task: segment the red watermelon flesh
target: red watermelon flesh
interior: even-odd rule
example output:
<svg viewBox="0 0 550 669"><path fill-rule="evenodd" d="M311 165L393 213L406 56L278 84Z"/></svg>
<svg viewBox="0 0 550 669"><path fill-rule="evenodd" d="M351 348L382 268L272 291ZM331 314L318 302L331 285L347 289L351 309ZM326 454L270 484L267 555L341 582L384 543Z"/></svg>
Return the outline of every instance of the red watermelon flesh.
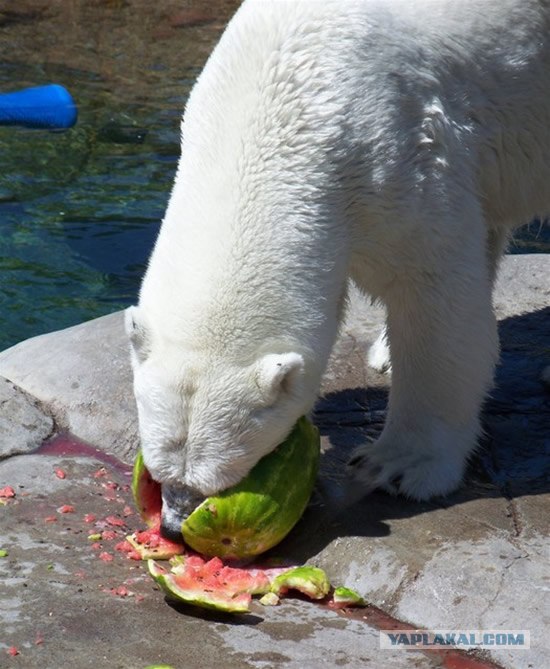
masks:
<svg viewBox="0 0 550 669"><path fill-rule="evenodd" d="M165 538L160 532L160 515L158 522L144 531L137 531L125 538L130 543L134 550L135 554L130 554L130 557L146 560L153 558L163 560L167 560L174 556L183 554L185 550L183 545Z"/></svg>
<svg viewBox="0 0 550 669"><path fill-rule="evenodd" d="M200 607L234 613L248 612L252 595L264 594L270 591L271 584L276 577L289 569L285 568L262 569L258 568L242 569L227 566L218 558L205 560L199 556L174 557L170 562L170 568L160 565L153 560L149 560L148 565L151 575L170 598Z"/></svg>
<svg viewBox="0 0 550 669"><path fill-rule="evenodd" d="M135 503L143 519L149 527L160 526L162 504L161 485L153 479L145 465L141 449L137 455L133 469L132 484L132 491Z"/></svg>
<svg viewBox="0 0 550 669"><path fill-rule="evenodd" d="M142 518L148 526L147 530L135 532L126 538L134 550L129 556L138 559L146 560L151 558L162 559L168 559L176 555L181 555L184 551L182 543L174 542L162 536L160 532L162 504L161 485L153 480L144 463L142 452L139 451L134 465L132 481L132 489L134 500Z"/></svg>

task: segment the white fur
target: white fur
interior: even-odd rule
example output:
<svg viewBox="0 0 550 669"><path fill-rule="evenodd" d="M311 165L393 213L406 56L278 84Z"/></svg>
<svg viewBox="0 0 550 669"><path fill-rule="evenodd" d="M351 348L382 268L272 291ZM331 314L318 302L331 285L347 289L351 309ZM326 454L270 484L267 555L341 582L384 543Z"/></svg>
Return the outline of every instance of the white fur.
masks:
<svg viewBox="0 0 550 669"><path fill-rule="evenodd" d="M391 356L387 333L385 329L384 329L369 349L367 360L370 367L381 373L391 374Z"/></svg>
<svg viewBox="0 0 550 669"><path fill-rule="evenodd" d="M128 326L134 345L135 388L145 460L155 477L170 486L186 485L207 494L236 482L287 434L298 417L311 409L341 320L349 278L388 307L387 334L391 349L392 385L387 423L380 439L357 456L356 475L368 489L399 478L398 491L418 499L449 492L459 484L467 458L477 442L480 406L491 382L497 351L497 330L491 306L491 286L511 228L550 211L550 10L548 0L363 0L287 1L245 0L212 54L189 99L182 125L182 155L167 212L144 279L138 308L129 313Z"/></svg>

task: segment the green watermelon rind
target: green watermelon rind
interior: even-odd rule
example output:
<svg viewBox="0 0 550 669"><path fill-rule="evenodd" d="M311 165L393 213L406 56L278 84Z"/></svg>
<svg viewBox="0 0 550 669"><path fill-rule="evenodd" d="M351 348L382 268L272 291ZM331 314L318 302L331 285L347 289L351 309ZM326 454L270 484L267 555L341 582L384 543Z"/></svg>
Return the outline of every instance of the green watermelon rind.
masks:
<svg viewBox="0 0 550 669"><path fill-rule="evenodd" d="M217 495L208 498L196 508L182 524L182 533L186 544L203 555L219 557L223 559L243 559L250 558L265 552L280 542L290 531L301 517L309 501L317 476L320 454L320 442L318 429L303 416L297 423L288 438L271 453L262 458L239 484Z"/></svg>
<svg viewBox="0 0 550 669"><path fill-rule="evenodd" d="M199 589L184 589L180 587L177 582L177 574L169 572L156 564L154 560L148 560L148 567L149 573L169 598L202 608L206 609L231 613L245 613L250 611L251 594L247 592L238 593L232 596L228 596L219 591L213 591L209 592Z"/></svg>
<svg viewBox="0 0 550 669"><path fill-rule="evenodd" d="M324 599L330 590L330 584L325 572L319 568L307 565L284 570L278 568L261 571L269 580L260 579L255 583L253 579L238 592L232 594L224 593L223 588L205 591L198 583L196 588L183 588L178 583L178 576L185 573L186 556L178 556L171 559L168 567L159 565L152 559L148 560L148 571L156 582L170 599L202 608L230 613L245 613L250 611L250 604L254 595L263 595L260 603L268 596L282 596L290 590L296 590L315 600ZM276 602L266 601L264 602L272 605ZM251 576L257 570L251 570Z"/></svg>
<svg viewBox="0 0 550 669"><path fill-rule="evenodd" d="M270 591L278 595L283 594L289 590L297 590L312 599L316 600L325 598L329 593L331 586L326 574L322 569L307 565L293 568L276 577L272 583Z"/></svg>
<svg viewBox="0 0 550 669"><path fill-rule="evenodd" d="M361 607L367 606L366 601L357 592L350 588L343 586L339 586L334 589L333 596L333 600L335 604L350 606Z"/></svg>

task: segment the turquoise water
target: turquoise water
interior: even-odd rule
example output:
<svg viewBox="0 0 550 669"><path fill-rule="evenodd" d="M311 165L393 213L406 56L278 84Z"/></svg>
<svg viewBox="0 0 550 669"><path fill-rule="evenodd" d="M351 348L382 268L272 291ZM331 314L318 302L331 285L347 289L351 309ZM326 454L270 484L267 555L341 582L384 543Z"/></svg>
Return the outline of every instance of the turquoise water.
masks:
<svg viewBox="0 0 550 669"><path fill-rule="evenodd" d="M157 232L170 191L179 151L179 120L184 98L195 76L174 85L178 92L165 98L164 105L143 103L121 103L101 89L101 83L83 73L65 70L60 78L77 99L80 112L79 123L75 128L63 133L0 127L0 313L2 317L0 349L36 334L68 326L119 309L135 301L141 276ZM0 76L0 90L14 90L13 82L32 79L24 69L13 67L9 73L4 70Z"/></svg>
<svg viewBox="0 0 550 669"><path fill-rule="evenodd" d="M78 125L63 133L0 126L0 350L36 334L62 328L114 311L135 302L141 278L170 193L179 153L179 130L181 115L188 93L238 0L198 0L192 3L150 2L143 0L76 0L60 3L44 3L37 9L33 3L22 3L5 12L0 11L0 93L48 83L61 83L72 93L79 111Z"/></svg>
<svg viewBox="0 0 550 669"><path fill-rule="evenodd" d="M2 320L0 331L0 350L34 335L65 327L123 308L135 301L140 281L168 199L179 153L179 120L185 99L199 71L196 65L181 65L167 72L161 65L151 66L147 74L153 83L149 88L155 95L123 95L108 81L93 72L58 66L47 70L14 62L0 67L0 92L52 81L65 84L77 99L80 120L74 129L61 133L0 127L0 313ZM511 252L550 252L550 228L533 224L518 234Z"/></svg>

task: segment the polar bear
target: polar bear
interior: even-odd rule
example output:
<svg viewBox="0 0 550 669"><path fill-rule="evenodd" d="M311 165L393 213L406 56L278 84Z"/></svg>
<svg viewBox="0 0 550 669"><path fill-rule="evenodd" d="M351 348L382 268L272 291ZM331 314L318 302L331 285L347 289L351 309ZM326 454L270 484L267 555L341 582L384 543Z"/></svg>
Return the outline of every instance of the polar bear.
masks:
<svg viewBox="0 0 550 669"><path fill-rule="evenodd" d="M176 527L190 502L235 484L288 434L295 421L312 408L345 309L349 280L387 306L387 346L379 341L384 365L391 351L392 380L387 421L379 439L359 450L349 467L366 492L380 485L421 501L456 489L480 432L480 407L491 383L498 350L496 321L492 311L491 291L500 258L513 227L550 212L550 5L548 0L245 0L228 26L193 89L183 117L181 155L169 204L141 288L138 306L127 310L141 439L146 465L164 488L166 528Z"/></svg>

